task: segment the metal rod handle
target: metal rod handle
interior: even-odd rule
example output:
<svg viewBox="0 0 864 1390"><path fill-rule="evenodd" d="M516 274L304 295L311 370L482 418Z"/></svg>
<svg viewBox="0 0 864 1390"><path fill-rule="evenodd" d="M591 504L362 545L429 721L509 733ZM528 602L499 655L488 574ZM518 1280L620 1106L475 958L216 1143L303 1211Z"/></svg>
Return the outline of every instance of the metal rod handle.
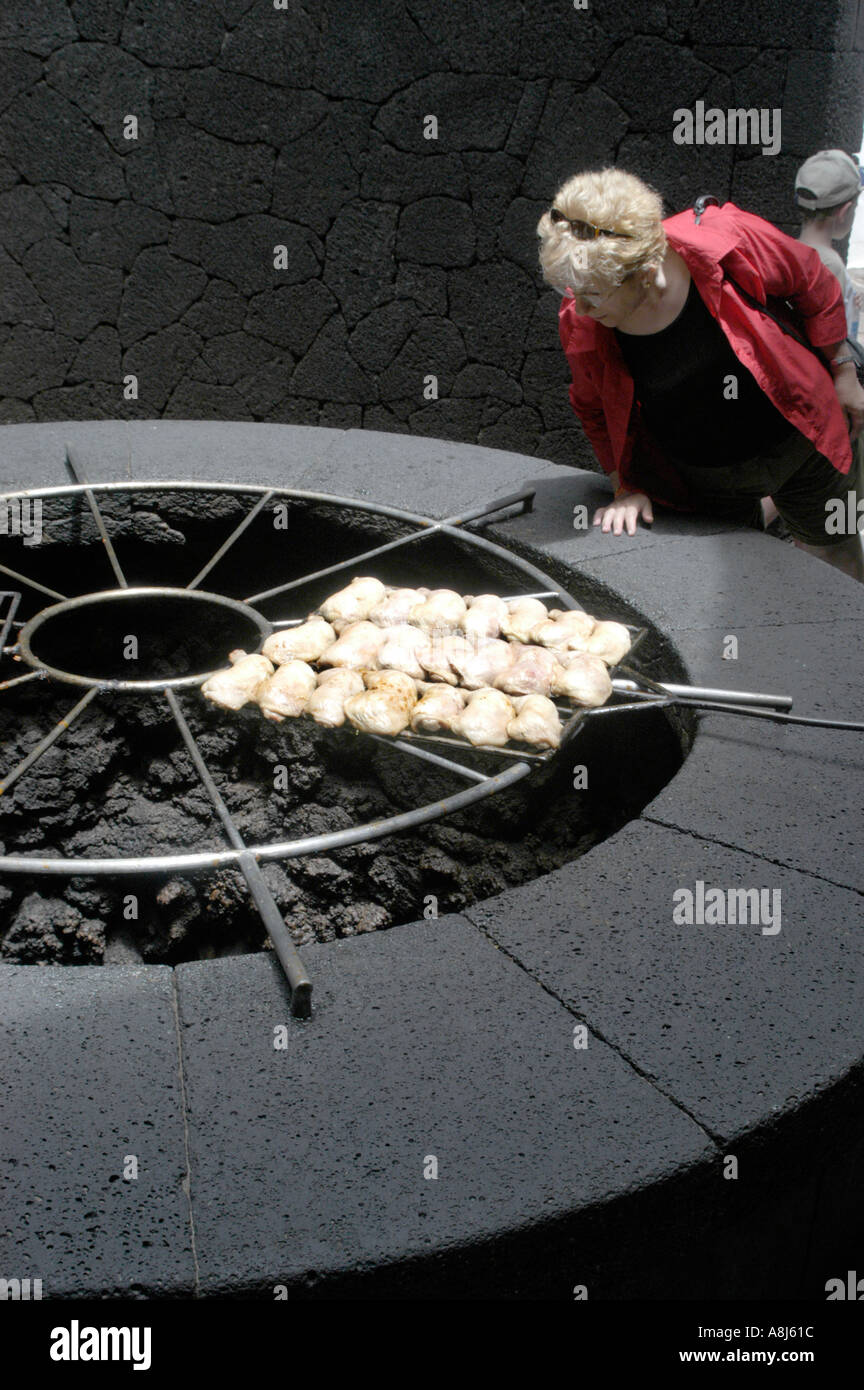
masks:
<svg viewBox="0 0 864 1390"><path fill-rule="evenodd" d="M661 690L666 694L699 700L719 701L736 704L785 710L791 709L793 704L792 697L770 694L682 685L669 683L651 682L652 689ZM637 682L630 679L614 679L612 683L615 690L630 693L639 689Z"/></svg>

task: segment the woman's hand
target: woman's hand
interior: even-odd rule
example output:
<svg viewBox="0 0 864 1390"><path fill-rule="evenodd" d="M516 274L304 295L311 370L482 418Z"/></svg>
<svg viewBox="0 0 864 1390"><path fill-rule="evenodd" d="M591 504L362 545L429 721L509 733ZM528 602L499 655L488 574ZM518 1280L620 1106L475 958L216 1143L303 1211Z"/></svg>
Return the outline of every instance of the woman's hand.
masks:
<svg viewBox="0 0 864 1390"><path fill-rule="evenodd" d="M834 387L840 404L844 411L849 429L850 440L854 442L864 426L864 387L859 383L854 363L848 362L834 372Z"/></svg>
<svg viewBox="0 0 864 1390"><path fill-rule="evenodd" d="M647 525L654 522L651 500L644 492L631 492L623 495L604 507L597 508L593 520L594 526L601 525L603 533L612 531L616 535L620 535L625 530L631 537L636 532L638 520L640 516Z"/></svg>

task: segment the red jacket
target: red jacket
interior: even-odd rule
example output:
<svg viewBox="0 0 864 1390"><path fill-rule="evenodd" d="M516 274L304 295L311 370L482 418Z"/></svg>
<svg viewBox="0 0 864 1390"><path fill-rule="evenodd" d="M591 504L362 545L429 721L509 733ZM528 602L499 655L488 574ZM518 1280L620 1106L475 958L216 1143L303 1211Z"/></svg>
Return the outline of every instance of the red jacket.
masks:
<svg viewBox="0 0 864 1390"><path fill-rule="evenodd" d="M709 205L697 226L692 208L663 220L668 243L685 259L700 296L725 333L734 352L781 413L842 473L849 472L852 456L847 424L829 373L812 352L786 334L769 317L748 304L724 276L724 270L762 303L768 295L789 299L804 318L806 335L817 348L844 341L847 329L840 283L823 263L817 251L782 232L768 222L727 202L721 207ZM632 378L612 329L576 312L571 294L566 293L559 311L559 332L573 377L568 396L605 471L618 471L621 485L642 488L658 500L685 507L691 504L687 489L641 421ZM698 462L698 439L694 441L693 463Z"/></svg>

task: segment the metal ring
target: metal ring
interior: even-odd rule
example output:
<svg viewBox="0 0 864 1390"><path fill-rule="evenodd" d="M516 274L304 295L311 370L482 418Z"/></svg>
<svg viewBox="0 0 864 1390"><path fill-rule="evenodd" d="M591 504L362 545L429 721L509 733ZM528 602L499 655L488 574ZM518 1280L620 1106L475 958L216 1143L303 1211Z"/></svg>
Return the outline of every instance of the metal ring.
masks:
<svg viewBox="0 0 864 1390"><path fill-rule="evenodd" d="M123 691L156 691L194 687L213 674L212 670L179 677L144 680L125 680L91 677L54 667L37 656L32 649L32 639L42 626L66 613L86 607L129 598L175 598L208 603L230 611L253 623L260 633L258 647L273 630L269 621L249 605L211 592L161 586L142 586L134 588L120 588L76 596L42 610L23 627L19 635L20 657L30 666L65 684L81 687Z"/></svg>

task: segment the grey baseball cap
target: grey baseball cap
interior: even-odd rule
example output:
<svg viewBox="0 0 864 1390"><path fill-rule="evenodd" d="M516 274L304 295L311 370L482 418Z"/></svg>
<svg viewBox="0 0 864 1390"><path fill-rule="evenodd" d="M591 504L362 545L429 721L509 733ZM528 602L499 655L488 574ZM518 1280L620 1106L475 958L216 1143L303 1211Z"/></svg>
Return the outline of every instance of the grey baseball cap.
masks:
<svg viewBox="0 0 864 1390"><path fill-rule="evenodd" d="M845 152L839 149L826 149L818 152L806 160L797 171L795 182L795 195L797 204L804 209L817 210L838 206L856 197L861 191L861 178L858 164Z"/></svg>

